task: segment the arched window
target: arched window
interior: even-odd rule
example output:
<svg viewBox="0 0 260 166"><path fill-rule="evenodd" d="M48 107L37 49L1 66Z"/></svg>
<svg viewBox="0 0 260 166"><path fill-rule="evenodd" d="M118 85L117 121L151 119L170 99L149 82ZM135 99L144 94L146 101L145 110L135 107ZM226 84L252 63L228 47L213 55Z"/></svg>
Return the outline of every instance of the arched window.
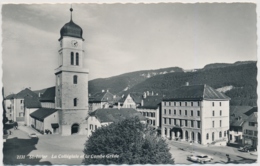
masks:
<svg viewBox="0 0 260 166"><path fill-rule="evenodd" d="M222 132L220 130L219 134L219 138L223 137L222 136Z"/></svg>
<svg viewBox="0 0 260 166"><path fill-rule="evenodd" d="M79 55L80 54L76 53L76 65L79 65Z"/></svg>
<svg viewBox="0 0 260 166"><path fill-rule="evenodd" d="M207 132L206 137L207 141L209 138L209 134Z"/></svg>
<svg viewBox="0 0 260 166"><path fill-rule="evenodd" d="M71 65L74 65L74 54L75 53L71 52Z"/></svg>
<svg viewBox="0 0 260 166"><path fill-rule="evenodd" d="M212 132L212 141L214 141L214 132Z"/></svg>
<svg viewBox="0 0 260 166"><path fill-rule="evenodd" d="M77 106L77 98L74 98L74 107Z"/></svg>
<svg viewBox="0 0 260 166"><path fill-rule="evenodd" d="M77 77L78 79L77 75L74 75L73 78L73 83L76 84L77 84Z"/></svg>

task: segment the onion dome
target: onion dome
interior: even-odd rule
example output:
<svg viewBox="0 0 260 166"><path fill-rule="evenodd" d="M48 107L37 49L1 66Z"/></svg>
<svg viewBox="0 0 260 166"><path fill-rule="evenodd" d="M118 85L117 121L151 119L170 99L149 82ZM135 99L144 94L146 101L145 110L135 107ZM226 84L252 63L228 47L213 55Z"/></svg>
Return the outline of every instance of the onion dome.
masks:
<svg viewBox="0 0 260 166"><path fill-rule="evenodd" d="M59 41L64 37L62 36L66 36L79 38L85 40L82 37L83 32L82 28L73 22L72 17L72 13L73 9L71 8L70 7L71 14L71 18L70 22L66 23L61 29L60 32L60 36L61 34Z"/></svg>

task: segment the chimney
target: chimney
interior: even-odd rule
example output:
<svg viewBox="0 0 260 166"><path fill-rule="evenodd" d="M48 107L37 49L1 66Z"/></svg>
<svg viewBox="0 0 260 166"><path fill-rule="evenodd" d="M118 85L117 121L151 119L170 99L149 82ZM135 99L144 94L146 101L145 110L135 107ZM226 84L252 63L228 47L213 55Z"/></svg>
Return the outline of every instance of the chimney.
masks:
<svg viewBox="0 0 260 166"><path fill-rule="evenodd" d="M120 109L120 102L118 102L118 109Z"/></svg>
<svg viewBox="0 0 260 166"><path fill-rule="evenodd" d="M41 97L41 93L39 93L38 95L39 99Z"/></svg>
<svg viewBox="0 0 260 166"><path fill-rule="evenodd" d="M141 106L145 105L144 104L144 100L142 98L141 102Z"/></svg>
<svg viewBox="0 0 260 166"><path fill-rule="evenodd" d="M188 86L189 86L189 82L186 82L185 85Z"/></svg>
<svg viewBox="0 0 260 166"><path fill-rule="evenodd" d="M102 93L106 91L104 90L102 90Z"/></svg>
<svg viewBox="0 0 260 166"><path fill-rule="evenodd" d="M149 91L147 91L147 96L149 96Z"/></svg>
<svg viewBox="0 0 260 166"><path fill-rule="evenodd" d="M146 92L143 93L143 97L145 100L146 96Z"/></svg>
<svg viewBox="0 0 260 166"><path fill-rule="evenodd" d="M153 96L154 94L153 90L151 95Z"/></svg>

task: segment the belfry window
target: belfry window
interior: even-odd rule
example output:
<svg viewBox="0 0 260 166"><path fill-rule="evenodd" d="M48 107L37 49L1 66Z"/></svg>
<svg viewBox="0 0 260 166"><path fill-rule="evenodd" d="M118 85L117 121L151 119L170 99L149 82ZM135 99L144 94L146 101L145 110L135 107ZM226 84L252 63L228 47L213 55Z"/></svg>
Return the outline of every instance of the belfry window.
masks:
<svg viewBox="0 0 260 166"><path fill-rule="evenodd" d="M74 107L78 106L77 105L77 98L74 98Z"/></svg>
<svg viewBox="0 0 260 166"><path fill-rule="evenodd" d="M79 55L80 54L76 53L76 65L79 65Z"/></svg>
<svg viewBox="0 0 260 166"><path fill-rule="evenodd" d="M71 65L74 65L74 54L75 53L71 52Z"/></svg>
<svg viewBox="0 0 260 166"><path fill-rule="evenodd" d="M76 84L77 84L77 77L78 79L77 75L74 75L73 78L73 83Z"/></svg>

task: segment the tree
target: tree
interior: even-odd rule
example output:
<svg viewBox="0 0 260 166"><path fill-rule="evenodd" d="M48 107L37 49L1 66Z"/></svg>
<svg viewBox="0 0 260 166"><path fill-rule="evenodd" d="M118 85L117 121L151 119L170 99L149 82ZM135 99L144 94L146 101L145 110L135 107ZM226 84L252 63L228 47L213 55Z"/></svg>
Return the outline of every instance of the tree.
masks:
<svg viewBox="0 0 260 166"><path fill-rule="evenodd" d="M174 162L170 153L169 148L165 141L160 137L156 136L156 131L141 123L138 117L128 119L99 128L94 132L92 134L86 142L84 150L85 158L83 161L84 164L173 164Z"/></svg>

